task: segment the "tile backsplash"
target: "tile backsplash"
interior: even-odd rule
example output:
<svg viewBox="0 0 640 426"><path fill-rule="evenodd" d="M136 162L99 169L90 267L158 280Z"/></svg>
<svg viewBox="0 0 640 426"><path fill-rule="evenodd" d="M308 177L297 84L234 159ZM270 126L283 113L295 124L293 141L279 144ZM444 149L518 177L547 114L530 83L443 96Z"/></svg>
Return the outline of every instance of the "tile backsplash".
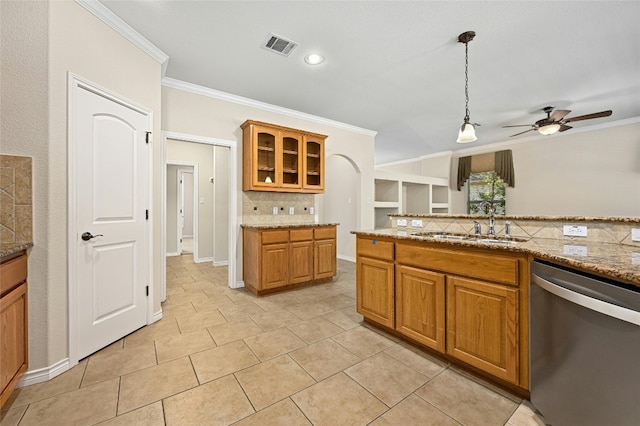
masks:
<svg viewBox="0 0 640 426"><path fill-rule="evenodd" d="M32 215L33 211L32 194L32 158L8 155L0 155L0 244L6 244L25 243L33 241L33 223Z"/></svg>
<svg viewBox="0 0 640 426"><path fill-rule="evenodd" d="M311 224L316 223L317 212L311 213L311 209L315 209L315 194L266 192L252 191L245 191L243 194L243 202L242 215L244 224L251 225L292 224ZM272 213L275 207L278 212L277 216ZM293 208L294 214L289 214L290 207Z"/></svg>

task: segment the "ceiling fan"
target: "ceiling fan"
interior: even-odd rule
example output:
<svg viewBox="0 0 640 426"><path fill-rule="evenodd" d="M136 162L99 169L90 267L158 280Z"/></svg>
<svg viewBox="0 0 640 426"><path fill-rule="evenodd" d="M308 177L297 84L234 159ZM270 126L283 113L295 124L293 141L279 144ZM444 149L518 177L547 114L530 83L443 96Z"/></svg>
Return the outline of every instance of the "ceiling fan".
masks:
<svg viewBox="0 0 640 426"><path fill-rule="evenodd" d="M612 110L603 111L595 113L580 116L563 118L571 112L570 110L558 110L554 111L554 106L548 106L542 109L547 115L547 117L537 121L533 124L529 125L513 125L503 126L503 128L518 127L532 127L531 129L512 135L509 137L517 136L532 131L537 131L541 134L546 135L550 135L558 132L562 132L573 128L566 123L603 117L605 117L612 115Z"/></svg>

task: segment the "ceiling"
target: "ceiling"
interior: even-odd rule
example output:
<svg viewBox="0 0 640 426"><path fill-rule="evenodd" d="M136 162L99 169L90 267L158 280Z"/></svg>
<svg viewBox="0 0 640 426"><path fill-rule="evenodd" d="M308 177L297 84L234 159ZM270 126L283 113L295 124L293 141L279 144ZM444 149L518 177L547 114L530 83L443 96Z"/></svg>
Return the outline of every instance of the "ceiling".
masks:
<svg viewBox="0 0 640 426"><path fill-rule="evenodd" d="M640 1L292 1L153 1L101 0L103 4L170 57L165 76L171 78L376 131L374 163L379 164L507 140L520 129L503 129L503 125L530 124L546 116L540 109L548 105L573 111L568 117L613 109L610 117L572 123L575 129L640 116ZM465 113L464 86L464 44L457 42L458 35L470 29L478 34L469 45L469 105L471 121L480 123L477 142L463 145L454 143ZM271 32L300 44L287 58L260 48ZM302 58L310 52L320 53L327 59L318 66L307 65ZM543 137L532 132L512 139L527 138L532 142Z"/></svg>

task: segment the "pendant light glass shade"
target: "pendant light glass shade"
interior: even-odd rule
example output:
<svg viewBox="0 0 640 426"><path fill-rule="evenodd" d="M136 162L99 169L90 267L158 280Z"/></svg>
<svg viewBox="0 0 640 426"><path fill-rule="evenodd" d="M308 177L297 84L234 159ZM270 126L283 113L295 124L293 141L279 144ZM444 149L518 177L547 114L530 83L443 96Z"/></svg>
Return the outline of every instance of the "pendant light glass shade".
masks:
<svg viewBox="0 0 640 426"><path fill-rule="evenodd" d="M476 141L477 139L474 126L466 121L461 127L459 131L458 137L456 141L458 143L468 143Z"/></svg>
<svg viewBox="0 0 640 426"><path fill-rule="evenodd" d="M558 123L553 123L540 127L538 130L539 133L543 135L551 135L557 132L561 127Z"/></svg>

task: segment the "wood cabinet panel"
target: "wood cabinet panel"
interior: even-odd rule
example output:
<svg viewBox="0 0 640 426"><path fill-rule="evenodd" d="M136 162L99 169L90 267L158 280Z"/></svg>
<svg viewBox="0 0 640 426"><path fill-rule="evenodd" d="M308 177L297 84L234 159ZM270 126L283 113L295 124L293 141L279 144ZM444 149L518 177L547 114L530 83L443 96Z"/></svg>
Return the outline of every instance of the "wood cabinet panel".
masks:
<svg viewBox="0 0 640 426"><path fill-rule="evenodd" d="M447 277L447 353L469 364L511 383L518 384L518 341L518 289L459 277Z"/></svg>
<svg viewBox="0 0 640 426"><path fill-rule="evenodd" d="M286 243L289 242L289 230L266 230L261 232L262 238L262 244Z"/></svg>
<svg viewBox="0 0 640 426"><path fill-rule="evenodd" d="M313 280L314 276L313 275L314 268L313 264L314 250L314 245L313 241L303 241L301 242L293 242L289 244L290 256L289 284L293 284L307 282Z"/></svg>
<svg viewBox="0 0 640 426"><path fill-rule="evenodd" d="M290 232L289 242L305 241L309 241L313 240L313 229L309 228L304 228L300 229L296 228L291 228Z"/></svg>
<svg viewBox="0 0 640 426"><path fill-rule="evenodd" d="M358 256L357 263L357 311L364 316L373 321L390 328L394 328L394 263Z"/></svg>
<svg viewBox="0 0 640 426"><path fill-rule="evenodd" d="M22 255L1 264L0 273L0 296L6 293L18 284L27 280L27 255Z"/></svg>
<svg viewBox="0 0 640 426"><path fill-rule="evenodd" d="M314 241L314 279L323 279L335 276L337 272L336 251L336 239L329 239L327 240L318 240Z"/></svg>
<svg viewBox="0 0 640 426"><path fill-rule="evenodd" d="M399 262L407 265L459 275L512 285L519 285L519 262L517 258L493 252L491 254L470 248L454 250L414 244L398 244L396 248L396 255Z"/></svg>
<svg viewBox="0 0 640 426"><path fill-rule="evenodd" d="M389 241L383 241L375 239L365 238L357 238L357 256L363 256L390 261L394 261L394 243Z"/></svg>
<svg viewBox="0 0 640 426"><path fill-rule="evenodd" d="M287 242L281 244L271 244L262 246L262 263L268 267L263 267L261 272L261 289L268 289L288 285L289 245Z"/></svg>
<svg viewBox="0 0 640 426"><path fill-rule="evenodd" d="M425 345L444 353L445 349L445 275L416 268L400 265L396 265L395 296L396 318L396 330Z"/></svg>
<svg viewBox="0 0 640 426"><path fill-rule="evenodd" d="M336 239L336 228L335 226L331 226L329 227L320 227L316 228L313 230L314 234L314 238L317 240L326 239Z"/></svg>

